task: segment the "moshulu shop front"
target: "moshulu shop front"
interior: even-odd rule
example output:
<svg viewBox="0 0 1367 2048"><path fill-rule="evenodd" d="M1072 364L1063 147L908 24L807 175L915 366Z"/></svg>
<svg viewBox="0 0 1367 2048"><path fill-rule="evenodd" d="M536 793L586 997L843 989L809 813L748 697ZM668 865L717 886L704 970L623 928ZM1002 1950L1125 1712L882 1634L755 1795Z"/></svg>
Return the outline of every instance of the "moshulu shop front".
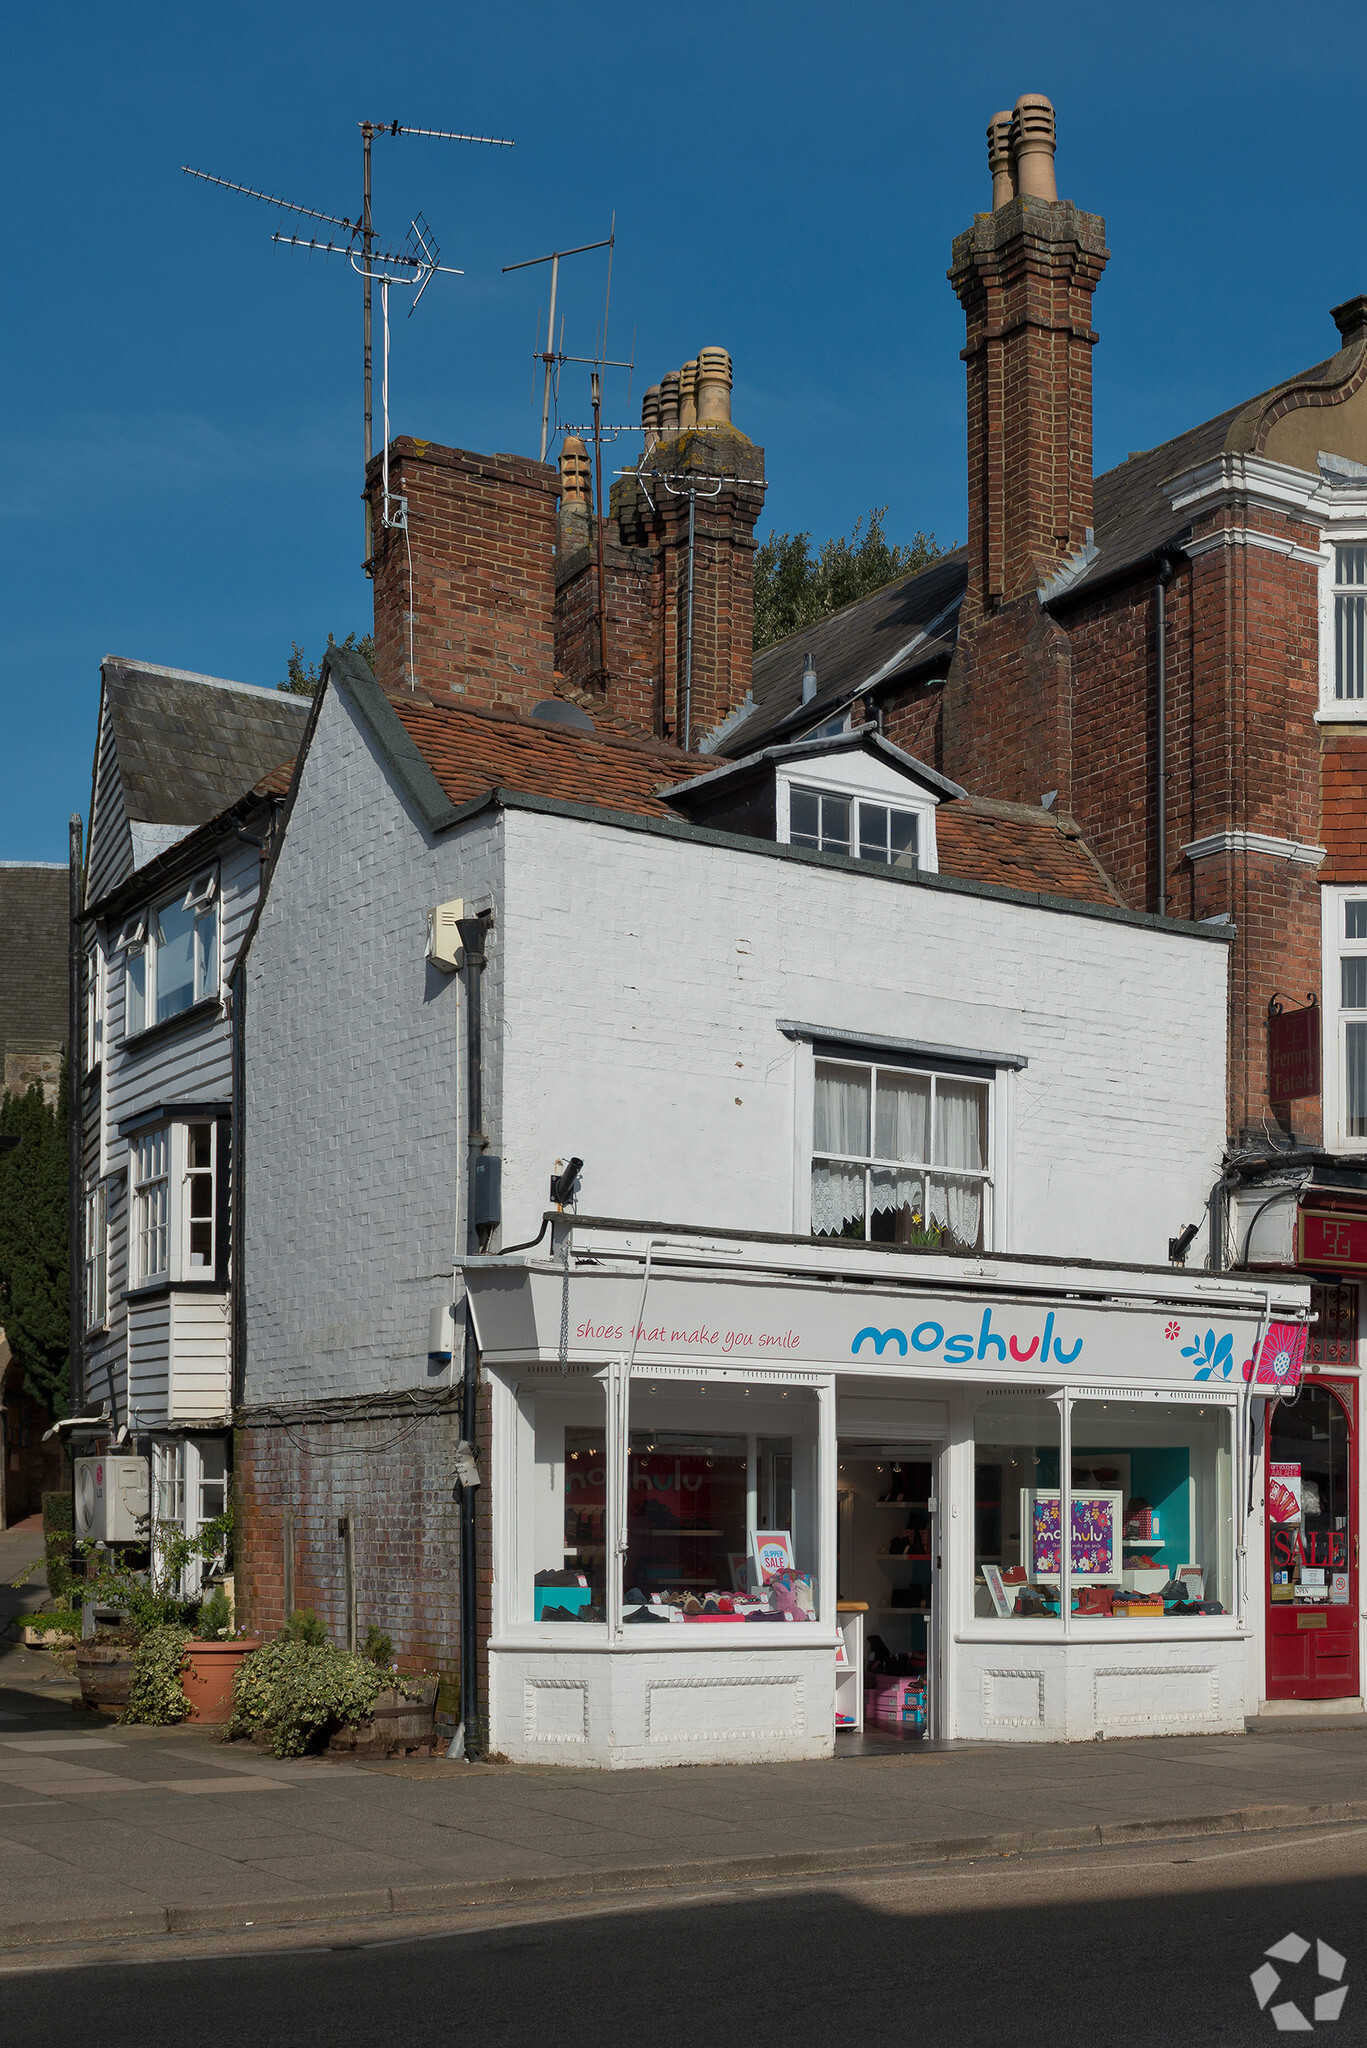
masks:
<svg viewBox="0 0 1367 2048"><path fill-rule="evenodd" d="M1261 1695L1268 1548L1262 1525L1267 1406L1294 1391L1305 1342L1310 1290L1300 1282L992 1254L983 1259L759 1234L704 1232L556 1215L549 1255L471 1257L462 1267L491 1402L492 1627L488 1645L489 1744L510 1759L612 1766L815 1758L877 1739L1049 1740L1239 1730Z"/></svg>

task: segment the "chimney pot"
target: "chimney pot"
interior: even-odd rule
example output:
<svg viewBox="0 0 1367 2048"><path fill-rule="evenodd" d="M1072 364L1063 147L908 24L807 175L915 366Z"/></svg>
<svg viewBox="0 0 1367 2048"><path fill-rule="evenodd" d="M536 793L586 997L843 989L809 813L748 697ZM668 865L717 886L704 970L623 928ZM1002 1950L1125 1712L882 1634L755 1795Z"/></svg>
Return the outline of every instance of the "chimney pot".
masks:
<svg viewBox="0 0 1367 2048"><path fill-rule="evenodd" d="M1011 139L1018 194L1053 202L1057 199L1054 158L1056 145L1056 119L1051 102L1041 94L1022 94L1016 102L1011 121Z"/></svg>
<svg viewBox="0 0 1367 2048"><path fill-rule="evenodd" d="M680 429L680 372L670 371L664 375L659 386L660 430L662 438L670 439L677 435Z"/></svg>
<svg viewBox="0 0 1367 2048"><path fill-rule="evenodd" d="M698 426L731 425L732 362L728 351L720 346L710 346L700 350L697 360L696 418Z"/></svg>
<svg viewBox="0 0 1367 2048"><path fill-rule="evenodd" d="M651 386L644 394L642 400L641 423L648 442L658 438L660 425L660 385Z"/></svg>
<svg viewBox="0 0 1367 2048"><path fill-rule="evenodd" d="M804 658L801 701L805 704L811 702L817 694L818 680L814 657L809 651Z"/></svg>
<svg viewBox="0 0 1367 2048"><path fill-rule="evenodd" d="M1332 309L1332 316L1340 333L1342 349L1367 338L1367 295L1359 295Z"/></svg>
<svg viewBox="0 0 1367 2048"><path fill-rule="evenodd" d="M681 432L695 428L698 423L696 403L698 364L696 359L691 359L682 366L679 372L679 428Z"/></svg>
<svg viewBox="0 0 1367 2048"><path fill-rule="evenodd" d="M566 435L563 440L558 464L561 482L562 503L565 507L576 506L589 507L591 499L591 466L586 444L578 436Z"/></svg>
<svg viewBox="0 0 1367 2048"><path fill-rule="evenodd" d="M1014 198L1016 190L1011 153L1011 139L1012 117L1010 111L1003 110L994 114L987 125L988 160L992 181L992 207L994 212Z"/></svg>

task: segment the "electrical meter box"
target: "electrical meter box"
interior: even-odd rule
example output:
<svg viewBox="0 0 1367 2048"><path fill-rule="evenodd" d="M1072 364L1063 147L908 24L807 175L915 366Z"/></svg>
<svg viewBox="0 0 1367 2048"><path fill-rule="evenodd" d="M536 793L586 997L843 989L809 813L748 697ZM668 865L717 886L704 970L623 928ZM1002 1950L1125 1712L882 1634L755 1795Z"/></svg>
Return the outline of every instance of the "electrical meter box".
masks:
<svg viewBox="0 0 1367 2048"><path fill-rule="evenodd" d="M74 1462L74 1520L77 1539L113 1543L147 1543L150 1530L150 1477L147 1459L114 1455L79 1457Z"/></svg>

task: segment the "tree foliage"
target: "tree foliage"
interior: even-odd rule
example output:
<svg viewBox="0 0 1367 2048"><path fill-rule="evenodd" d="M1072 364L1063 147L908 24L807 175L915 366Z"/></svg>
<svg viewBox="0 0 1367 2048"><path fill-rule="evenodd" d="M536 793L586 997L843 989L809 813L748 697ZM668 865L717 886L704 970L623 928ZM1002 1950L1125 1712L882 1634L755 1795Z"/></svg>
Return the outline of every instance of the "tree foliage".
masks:
<svg viewBox="0 0 1367 2048"><path fill-rule="evenodd" d="M68 1070L64 1061L56 1105L48 1105L37 1083L24 1094L6 1093L0 1103L0 1132L21 1138L18 1148L0 1155L0 1320L14 1355L23 1368L25 1390L59 1416L68 1412L69 1368L68 1167L67 1134Z"/></svg>
<svg viewBox="0 0 1367 2048"><path fill-rule="evenodd" d="M313 696L321 679L321 664L307 662L302 645L292 641L286 678L277 685L277 689L284 692L309 697ZM374 663L374 637L368 633L358 637L353 630L342 643L338 643L329 631L328 647L340 646L343 650L358 651L373 669Z"/></svg>
<svg viewBox="0 0 1367 2048"><path fill-rule="evenodd" d="M810 533L770 533L756 549L754 575L754 644L756 651L807 627L897 578L927 566L945 553L933 535L918 531L907 547L889 543L883 527L886 505L857 520L850 536L829 539L813 554Z"/></svg>

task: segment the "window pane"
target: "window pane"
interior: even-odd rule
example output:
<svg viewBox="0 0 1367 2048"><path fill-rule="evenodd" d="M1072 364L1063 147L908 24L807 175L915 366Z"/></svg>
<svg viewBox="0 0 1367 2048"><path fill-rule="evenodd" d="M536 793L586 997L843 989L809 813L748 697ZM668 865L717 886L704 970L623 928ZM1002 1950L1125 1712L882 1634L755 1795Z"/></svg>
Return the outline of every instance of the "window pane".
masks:
<svg viewBox="0 0 1367 2048"><path fill-rule="evenodd" d="M1072 1405L1073 1611L1127 1619L1134 1605L1185 1618L1230 1611L1232 1593L1233 1482L1228 1408L1086 1400Z"/></svg>
<svg viewBox="0 0 1367 2048"><path fill-rule="evenodd" d="M1335 600L1336 624L1336 652L1335 695L1340 700L1361 700L1367 685L1367 596L1339 596Z"/></svg>
<svg viewBox="0 0 1367 2048"><path fill-rule="evenodd" d="M522 1397L523 1412L530 1422L535 1465L527 1505L530 1551L521 1553L519 1602L522 1620L566 1624L602 1623L606 1619L605 1592L608 1557L605 1401L602 1384L589 1379L541 1389Z"/></svg>
<svg viewBox="0 0 1367 2048"><path fill-rule="evenodd" d="M1346 1416L1329 1389L1307 1382L1294 1404L1272 1403L1268 1447L1268 1575L1271 1601L1286 1617L1272 1632L1268 1652L1275 1661L1272 1676L1304 1681L1349 1676L1348 1636L1339 1632L1352 1588L1356 1521ZM1325 1632L1312 1647L1301 1634L1314 1613ZM1356 1681L1356 1656L1350 1676Z"/></svg>
<svg viewBox="0 0 1367 2048"><path fill-rule="evenodd" d="M1345 1027L1346 1077L1345 1134L1354 1137L1367 1137L1367 1023L1350 1022Z"/></svg>
<svg viewBox="0 0 1367 2048"><path fill-rule="evenodd" d="M895 867L919 868L919 819L915 813L893 810L890 815L890 840L892 863Z"/></svg>
<svg viewBox="0 0 1367 2048"><path fill-rule="evenodd" d="M819 800L813 792L792 788L790 792L790 843L819 848L820 842Z"/></svg>
<svg viewBox="0 0 1367 2048"><path fill-rule="evenodd" d="M697 1385L652 1388L647 1380L635 1379L631 1389L627 1538L622 1580L625 1619L642 1623L701 1620L704 1615L817 1618L817 1400L806 1390ZM757 1564L754 1539L762 1533L777 1540L773 1549Z"/></svg>
<svg viewBox="0 0 1367 2048"><path fill-rule="evenodd" d="M947 1247L962 1250L977 1250L982 1248L984 1206L983 1182L975 1180L943 1180L937 1177L929 1182L927 1225L947 1242Z"/></svg>
<svg viewBox="0 0 1367 2048"><path fill-rule="evenodd" d="M861 801L859 807L860 840L859 847L860 857L866 860L887 863L889 858L888 835L889 815L888 808Z"/></svg>
<svg viewBox="0 0 1367 2048"><path fill-rule="evenodd" d="M821 842L822 850L848 854L850 847L850 799L823 795L821 799Z"/></svg>
<svg viewBox="0 0 1367 2048"><path fill-rule="evenodd" d="M930 1097L929 1077L881 1069L877 1074L875 1156L884 1159L919 1163L928 1160Z"/></svg>
<svg viewBox="0 0 1367 2048"><path fill-rule="evenodd" d="M199 1447L200 1479L199 1519L201 1524L223 1513L226 1505L226 1444L221 1440L201 1440Z"/></svg>
<svg viewBox="0 0 1367 2048"><path fill-rule="evenodd" d="M212 1163L212 1125L207 1122L189 1125L187 1135L187 1160L191 1170L210 1167Z"/></svg>
<svg viewBox="0 0 1367 2048"><path fill-rule="evenodd" d="M956 1169L983 1169L986 1163L986 1127L987 1089L986 1084L939 1078L936 1085L934 1159L937 1164Z"/></svg>
<svg viewBox="0 0 1367 2048"><path fill-rule="evenodd" d="M161 1021L189 1007L194 1000L194 915L177 904L158 913L154 921L156 949L156 1019Z"/></svg>
<svg viewBox="0 0 1367 2048"><path fill-rule="evenodd" d="M1054 1402L1013 1397L994 1398L980 1403L975 1416L975 1564L974 1613L980 1617L1043 1618L1060 1612L1059 1495L1060 1473L1059 1412Z"/></svg>
<svg viewBox="0 0 1367 2048"><path fill-rule="evenodd" d="M215 996L218 992L217 914L213 909L197 917L195 925L195 982L197 1000Z"/></svg>
<svg viewBox="0 0 1367 2048"><path fill-rule="evenodd" d="M1340 584L1367 584L1367 544L1339 545L1336 551L1336 581Z"/></svg>
<svg viewBox="0 0 1367 2048"><path fill-rule="evenodd" d="M863 1239L865 1235L865 1169L860 1166L847 1166L814 1162L812 1171L811 1226L813 1235L820 1237Z"/></svg>
<svg viewBox="0 0 1367 2048"><path fill-rule="evenodd" d="M146 1028L146 952L140 947L128 953L125 968L125 1012L124 1027L125 1035L133 1035Z"/></svg>
<svg viewBox="0 0 1367 2048"><path fill-rule="evenodd" d="M1345 903L1345 936L1349 939L1367 939L1367 900L1356 900Z"/></svg>
<svg viewBox="0 0 1367 2048"><path fill-rule="evenodd" d="M902 1172L874 1169L870 1175L870 1205L869 1236L872 1241L902 1244L926 1244L935 1241L926 1227L923 1181L920 1176Z"/></svg>
<svg viewBox="0 0 1367 2048"><path fill-rule="evenodd" d="M1345 1009L1367 1009L1367 957L1359 958L1344 958L1341 962L1341 1006Z"/></svg>
<svg viewBox="0 0 1367 2048"><path fill-rule="evenodd" d="M817 1061L815 1071L814 1151L862 1159L869 1156L869 1113L870 1073L869 1069Z"/></svg>

